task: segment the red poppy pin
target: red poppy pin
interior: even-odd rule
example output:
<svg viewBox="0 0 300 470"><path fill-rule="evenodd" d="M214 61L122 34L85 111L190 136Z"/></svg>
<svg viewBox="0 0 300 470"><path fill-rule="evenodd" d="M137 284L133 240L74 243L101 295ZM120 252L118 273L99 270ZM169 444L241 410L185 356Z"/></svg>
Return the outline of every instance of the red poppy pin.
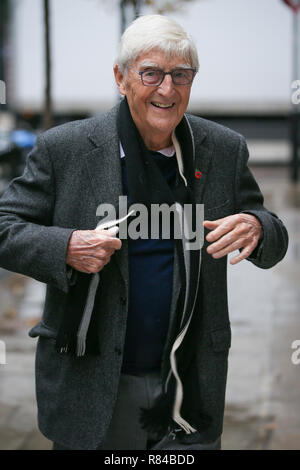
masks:
<svg viewBox="0 0 300 470"><path fill-rule="evenodd" d="M200 179L202 176L202 174L200 170L196 170L195 173L195 178Z"/></svg>

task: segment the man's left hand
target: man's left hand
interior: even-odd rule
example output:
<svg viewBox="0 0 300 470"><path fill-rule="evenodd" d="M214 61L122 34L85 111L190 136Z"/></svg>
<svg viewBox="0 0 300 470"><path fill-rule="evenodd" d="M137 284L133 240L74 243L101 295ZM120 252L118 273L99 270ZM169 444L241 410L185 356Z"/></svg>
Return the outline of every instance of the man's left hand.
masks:
<svg viewBox="0 0 300 470"><path fill-rule="evenodd" d="M260 238L262 237L263 231L262 227L258 219L253 215L245 213L241 213L232 215L213 221L204 221L203 225L211 231L206 237L206 241L211 242L206 251L214 257L212 258L220 258L238 249L242 249L239 255L235 256L230 260L230 264L236 264L246 258L249 257L257 245Z"/></svg>

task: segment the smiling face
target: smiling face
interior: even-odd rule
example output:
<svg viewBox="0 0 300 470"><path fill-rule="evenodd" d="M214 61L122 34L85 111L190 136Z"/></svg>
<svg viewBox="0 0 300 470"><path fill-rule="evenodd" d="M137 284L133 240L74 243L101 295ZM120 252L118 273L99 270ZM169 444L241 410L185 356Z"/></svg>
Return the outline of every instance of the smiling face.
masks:
<svg viewBox="0 0 300 470"><path fill-rule="evenodd" d="M158 50L152 50L151 52L139 56L135 62L131 64L125 74L123 75L116 64L114 71L116 80L119 90L122 95L126 95L132 117L147 147L152 150L158 150L172 144L171 137L173 131L181 120L185 112L188 105L191 89L191 85L175 85L173 84L171 75L166 75L160 86L144 86L138 72L152 68L157 68L169 73L174 68L191 67L181 56L176 56L171 59L167 59L164 53Z"/></svg>

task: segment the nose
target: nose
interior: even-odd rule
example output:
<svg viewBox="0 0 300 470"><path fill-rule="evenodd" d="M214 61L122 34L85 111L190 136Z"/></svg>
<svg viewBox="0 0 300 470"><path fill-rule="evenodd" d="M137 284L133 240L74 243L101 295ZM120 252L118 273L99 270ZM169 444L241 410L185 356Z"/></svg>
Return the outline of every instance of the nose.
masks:
<svg viewBox="0 0 300 470"><path fill-rule="evenodd" d="M158 88L158 92L159 91L164 95L168 95L172 93L174 88L174 83L173 85L172 77L170 74L166 74L163 81Z"/></svg>

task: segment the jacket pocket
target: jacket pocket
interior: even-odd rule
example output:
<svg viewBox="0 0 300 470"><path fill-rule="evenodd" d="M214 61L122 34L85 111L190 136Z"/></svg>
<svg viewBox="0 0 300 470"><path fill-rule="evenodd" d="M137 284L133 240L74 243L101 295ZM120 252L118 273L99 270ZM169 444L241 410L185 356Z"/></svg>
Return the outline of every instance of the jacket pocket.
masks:
<svg viewBox="0 0 300 470"><path fill-rule="evenodd" d="M209 214L213 213L220 210L224 209L229 205L230 201L229 199L224 200L226 201L220 202L215 206L206 208L204 204L204 210Z"/></svg>
<svg viewBox="0 0 300 470"><path fill-rule="evenodd" d="M57 336L57 331L54 329L48 326L42 321L41 321L31 329L28 333L29 336L33 338L40 336L47 338L51 338L55 339Z"/></svg>
<svg viewBox="0 0 300 470"><path fill-rule="evenodd" d="M212 343L212 347L215 352L219 352L228 350L231 346L231 328L229 324L225 327L219 328L210 332L211 341Z"/></svg>

